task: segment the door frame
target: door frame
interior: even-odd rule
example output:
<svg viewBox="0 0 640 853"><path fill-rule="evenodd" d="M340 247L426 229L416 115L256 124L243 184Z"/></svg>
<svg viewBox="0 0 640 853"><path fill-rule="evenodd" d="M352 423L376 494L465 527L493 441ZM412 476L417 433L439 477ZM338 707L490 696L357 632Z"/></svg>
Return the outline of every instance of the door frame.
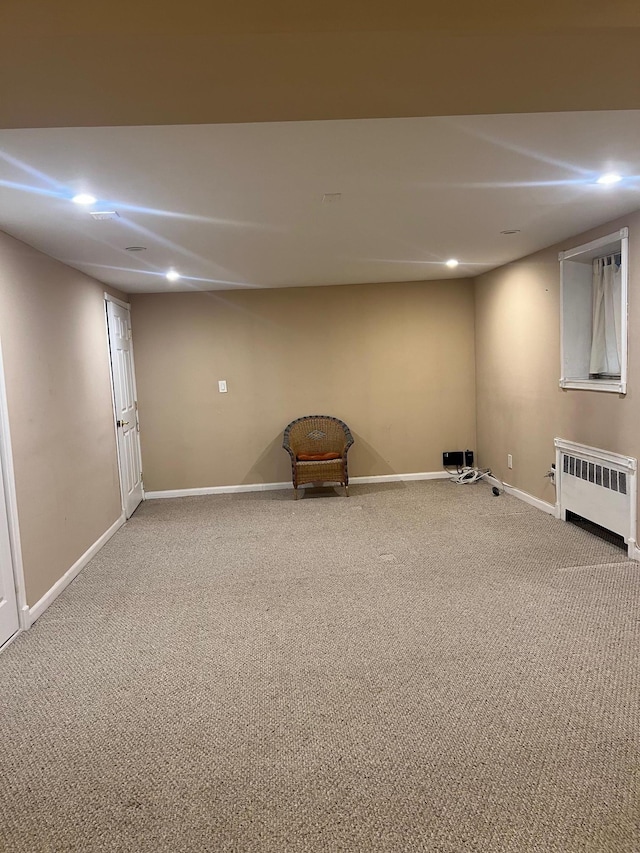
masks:
<svg viewBox="0 0 640 853"><path fill-rule="evenodd" d="M123 488L123 480L121 467L119 439L117 421L117 412L113 371L113 364L111 354L111 346L108 316L108 303L112 302L131 312L131 305L105 291L104 295L105 305L105 322L107 350L109 361L109 369L112 403L113 421L118 471L121 499L121 510L126 519L125 498ZM137 408L137 390L133 344L131 340L131 363L134 392ZM139 420L137 429L141 471L142 471L142 456L139 435ZM145 495L143 478L141 476L142 494L142 499L145 500Z"/></svg>
<svg viewBox="0 0 640 853"><path fill-rule="evenodd" d="M2 345L0 340L0 486L4 492L10 556L18 615L19 627L15 634L2 645L3 650L23 631L29 629L31 625L30 609L27 601L21 545L20 530L13 458ZM0 526L6 520L0 517Z"/></svg>

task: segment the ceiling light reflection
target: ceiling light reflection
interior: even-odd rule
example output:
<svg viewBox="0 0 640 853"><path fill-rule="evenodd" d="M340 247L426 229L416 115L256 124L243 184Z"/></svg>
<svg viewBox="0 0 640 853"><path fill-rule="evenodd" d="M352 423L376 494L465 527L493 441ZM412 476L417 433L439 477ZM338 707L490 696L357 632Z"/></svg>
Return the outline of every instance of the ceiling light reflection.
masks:
<svg viewBox="0 0 640 853"><path fill-rule="evenodd" d="M74 203L80 205L87 206L95 204L97 200L93 195L86 193L80 193L73 196L71 200Z"/></svg>
<svg viewBox="0 0 640 853"><path fill-rule="evenodd" d="M611 185L622 181L622 176L616 173L606 173L602 175L597 179L596 183L603 185Z"/></svg>

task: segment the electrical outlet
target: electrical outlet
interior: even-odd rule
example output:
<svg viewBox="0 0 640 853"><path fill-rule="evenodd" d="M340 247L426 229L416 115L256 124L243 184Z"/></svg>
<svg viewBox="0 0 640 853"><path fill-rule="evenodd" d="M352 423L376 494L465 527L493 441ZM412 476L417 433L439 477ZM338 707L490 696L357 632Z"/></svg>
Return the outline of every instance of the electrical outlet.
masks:
<svg viewBox="0 0 640 853"><path fill-rule="evenodd" d="M508 468L511 469L513 468L513 458L511 454L508 454L507 459Z"/></svg>

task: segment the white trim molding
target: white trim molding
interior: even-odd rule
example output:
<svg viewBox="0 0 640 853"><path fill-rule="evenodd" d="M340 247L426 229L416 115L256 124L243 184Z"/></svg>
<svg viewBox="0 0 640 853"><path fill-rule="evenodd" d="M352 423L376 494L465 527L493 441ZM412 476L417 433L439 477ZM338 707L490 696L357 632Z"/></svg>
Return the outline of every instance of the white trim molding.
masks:
<svg viewBox="0 0 640 853"><path fill-rule="evenodd" d="M14 582L18 612L19 626L22 630L27 629L30 625L23 566L20 531L10 426L2 348L0 344L0 470L5 499Z"/></svg>
<svg viewBox="0 0 640 853"><path fill-rule="evenodd" d="M151 491L145 492L145 500L163 499L180 497L267 491L293 489L291 481L281 482L248 484L206 487L186 489ZM352 477L348 480L350 485L442 479L448 479L450 475L444 471L411 473L357 477Z"/></svg>
<svg viewBox="0 0 640 853"><path fill-rule="evenodd" d="M617 231L592 241L559 253L561 289L560 310L561 375L559 385L562 389L587 390L622 394L627 394L628 352L628 326L629 252L628 227L623 227ZM584 308L591 307L591 276L590 267L586 268L589 283L587 288L583 284L576 290L574 285L569 288L568 266L565 270L564 262L600 250L608 250L619 243L619 249L614 249L614 253L621 255L621 284L620 307L621 312L620 339L621 362L619 379L595 379L588 376L588 355L590 351L591 340L590 333L587 338L583 323L576 328L573 318L576 309L575 296L577 291L581 294L578 304ZM578 369L576 363L583 365L581 375L566 375L567 370L574 372ZM571 310L567 311L567 300L572 292ZM571 354L571 358L567 361L567 354Z"/></svg>
<svg viewBox="0 0 640 853"><path fill-rule="evenodd" d="M505 493L518 499L556 518L559 518L559 509L558 505L549 503L511 485L498 480L496 477L489 475L485 479L494 486L504 489Z"/></svg>
<svg viewBox="0 0 640 853"><path fill-rule="evenodd" d="M570 454L581 455L591 455L598 459L620 467L626 468L630 475L635 474L637 470L637 459L601 449L556 437L554 440L554 445L557 450L565 451Z"/></svg>
<svg viewBox="0 0 640 853"><path fill-rule="evenodd" d="M451 475L445 471L437 471L435 472L428 472L410 473L386 475L378 475L350 478L350 484L367 484L391 482L399 482L420 481L440 479L450 479Z"/></svg>
<svg viewBox="0 0 640 853"><path fill-rule="evenodd" d="M627 238L629 234L629 229L625 226L618 230L589 242L558 253L558 258L560 261L570 259L573 257L607 246L617 239L621 240Z"/></svg>
<svg viewBox="0 0 640 853"><path fill-rule="evenodd" d="M129 310L131 309L131 304L117 298L104 290L104 297L105 301L112 302L120 306Z"/></svg>
<svg viewBox="0 0 640 853"><path fill-rule="evenodd" d="M564 389L587 390L618 393L624 395L627 393L627 383L616 380L609 381L605 380L581 379L560 379L559 386Z"/></svg>
<svg viewBox="0 0 640 853"><path fill-rule="evenodd" d="M146 500L164 499L195 496L199 496L234 493L279 490L288 488L292 488L291 482L283 482L279 483L266 483L220 486L190 488L186 489L161 490L157 491L146 491L144 494Z"/></svg>
<svg viewBox="0 0 640 853"><path fill-rule="evenodd" d="M38 602L29 609L29 628L76 577L89 562L126 521L123 513L111 526L90 547L44 595Z"/></svg>

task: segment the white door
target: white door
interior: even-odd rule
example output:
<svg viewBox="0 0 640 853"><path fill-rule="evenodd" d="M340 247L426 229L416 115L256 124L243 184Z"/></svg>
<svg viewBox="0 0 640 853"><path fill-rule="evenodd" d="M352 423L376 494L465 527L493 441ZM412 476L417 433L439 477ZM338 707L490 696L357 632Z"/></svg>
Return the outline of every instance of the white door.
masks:
<svg viewBox="0 0 640 853"><path fill-rule="evenodd" d="M130 517L143 498L143 492L139 435L130 313L129 309L107 297L107 314L118 444L119 463L122 497L126 518Z"/></svg>
<svg viewBox="0 0 640 853"><path fill-rule="evenodd" d="M19 624L17 603L13 572L6 505L2 478L0 473L0 646L5 642L18 630Z"/></svg>

